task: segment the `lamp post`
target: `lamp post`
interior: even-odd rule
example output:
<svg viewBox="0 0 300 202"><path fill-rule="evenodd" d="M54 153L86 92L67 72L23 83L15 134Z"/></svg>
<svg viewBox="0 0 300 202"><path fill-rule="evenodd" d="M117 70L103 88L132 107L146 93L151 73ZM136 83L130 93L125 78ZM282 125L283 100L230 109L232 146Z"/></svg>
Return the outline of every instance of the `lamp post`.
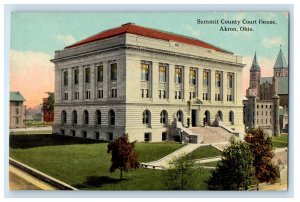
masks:
<svg viewBox="0 0 300 202"><path fill-rule="evenodd" d="M183 144L182 136L184 135L182 135L183 131L181 128L180 133L181 136L180 143Z"/></svg>
<svg viewBox="0 0 300 202"><path fill-rule="evenodd" d="M24 121L25 129L26 131L26 105L24 105L25 109L25 113L24 111L25 117Z"/></svg>

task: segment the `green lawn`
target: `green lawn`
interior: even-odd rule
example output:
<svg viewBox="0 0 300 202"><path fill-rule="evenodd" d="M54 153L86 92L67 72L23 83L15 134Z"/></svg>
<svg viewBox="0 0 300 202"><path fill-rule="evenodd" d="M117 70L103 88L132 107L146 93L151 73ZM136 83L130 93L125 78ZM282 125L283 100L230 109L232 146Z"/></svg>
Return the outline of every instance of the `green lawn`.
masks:
<svg viewBox="0 0 300 202"><path fill-rule="evenodd" d="M193 158L194 159L208 158L209 157L221 156L221 152L212 146L210 145L206 146L202 146L198 148L189 154L187 155Z"/></svg>
<svg viewBox="0 0 300 202"><path fill-rule="evenodd" d="M111 173L109 171L111 156L107 153L107 143L98 141L57 135L10 135L10 157L22 162L49 175L54 177L80 189L113 190L163 190L164 188L160 180L165 171L154 170L141 168L124 174L124 180L119 181L119 172ZM136 147L139 157L139 162L145 162L157 160L177 149L183 146L179 144L166 142L167 143L137 143ZM197 189L206 189L206 185L203 181L210 175L209 171L203 171L199 176L199 184L197 184Z"/></svg>
<svg viewBox="0 0 300 202"><path fill-rule="evenodd" d="M218 162L219 161L214 161L214 162L200 163L199 165L203 166L216 167Z"/></svg>
<svg viewBox="0 0 300 202"><path fill-rule="evenodd" d="M286 134L282 134L278 137L273 136L272 139L272 143L273 147L281 148L282 147L288 147L288 135Z"/></svg>

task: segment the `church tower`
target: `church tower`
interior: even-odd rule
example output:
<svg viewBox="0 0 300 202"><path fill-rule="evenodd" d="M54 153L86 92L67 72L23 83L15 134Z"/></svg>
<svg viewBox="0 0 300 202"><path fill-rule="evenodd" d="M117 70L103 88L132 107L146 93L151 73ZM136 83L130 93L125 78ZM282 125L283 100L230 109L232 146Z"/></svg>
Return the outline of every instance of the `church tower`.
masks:
<svg viewBox="0 0 300 202"><path fill-rule="evenodd" d="M280 50L276 60L275 64L273 68L274 72L274 77L287 77L288 75L288 65L284 56L282 52L282 50L280 46Z"/></svg>
<svg viewBox="0 0 300 202"><path fill-rule="evenodd" d="M257 60L256 53L256 51L253 60L252 65L250 69L250 85L247 91L247 96L259 96L260 86L260 80L261 76L260 67Z"/></svg>

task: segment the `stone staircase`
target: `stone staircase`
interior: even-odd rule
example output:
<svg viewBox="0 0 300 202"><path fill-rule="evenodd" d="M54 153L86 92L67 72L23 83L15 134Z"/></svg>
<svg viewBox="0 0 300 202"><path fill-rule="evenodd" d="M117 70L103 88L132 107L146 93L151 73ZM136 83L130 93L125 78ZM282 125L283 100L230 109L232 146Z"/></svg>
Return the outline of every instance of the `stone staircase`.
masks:
<svg viewBox="0 0 300 202"><path fill-rule="evenodd" d="M224 142L228 142L229 140L229 139L234 135L221 127L193 127L188 129L193 133L201 136L202 138L202 144L210 144Z"/></svg>

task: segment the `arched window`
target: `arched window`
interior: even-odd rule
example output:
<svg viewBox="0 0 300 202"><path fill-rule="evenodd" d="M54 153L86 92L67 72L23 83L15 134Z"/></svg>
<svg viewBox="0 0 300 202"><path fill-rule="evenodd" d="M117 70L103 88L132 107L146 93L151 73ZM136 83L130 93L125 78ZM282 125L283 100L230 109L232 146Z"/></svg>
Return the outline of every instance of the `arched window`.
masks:
<svg viewBox="0 0 300 202"><path fill-rule="evenodd" d="M207 109L207 112L206 110L204 114L205 116L203 120L203 125L210 125L210 113Z"/></svg>
<svg viewBox="0 0 300 202"><path fill-rule="evenodd" d="M167 124L168 116L167 112L168 111L164 110L162 112L161 110L160 117L160 123L165 124Z"/></svg>
<svg viewBox="0 0 300 202"><path fill-rule="evenodd" d="M61 114L61 116L62 124L66 124L67 120L67 114L65 110L63 110Z"/></svg>
<svg viewBox="0 0 300 202"><path fill-rule="evenodd" d="M183 123L183 113L180 109L179 112L178 110L176 114L178 121Z"/></svg>
<svg viewBox="0 0 300 202"><path fill-rule="evenodd" d="M72 122L73 124L77 124L77 111L75 110L73 110L72 115Z"/></svg>
<svg viewBox="0 0 300 202"><path fill-rule="evenodd" d="M96 110L95 116L96 120L96 125L101 125L101 114L100 110Z"/></svg>
<svg viewBox="0 0 300 202"><path fill-rule="evenodd" d="M217 113L219 118L220 118L221 121L223 121L223 115L222 111L218 111L218 113Z"/></svg>
<svg viewBox="0 0 300 202"><path fill-rule="evenodd" d="M109 114L109 125L115 125L115 112L112 110L110 110L108 116Z"/></svg>
<svg viewBox="0 0 300 202"><path fill-rule="evenodd" d="M143 113L143 124L150 124L150 123L151 119L150 121L151 115L149 110L145 110Z"/></svg>
<svg viewBox="0 0 300 202"><path fill-rule="evenodd" d="M83 117L84 115L84 124L87 125L89 124L89 114L87 110L84 110Z"/></svg>
<svg viewBox="0 0 300 202"><path fill-rule="evenodd" d="M230 111L229 114L229 121L231 125L234 125L234 115L233 111Z"/></svg>

